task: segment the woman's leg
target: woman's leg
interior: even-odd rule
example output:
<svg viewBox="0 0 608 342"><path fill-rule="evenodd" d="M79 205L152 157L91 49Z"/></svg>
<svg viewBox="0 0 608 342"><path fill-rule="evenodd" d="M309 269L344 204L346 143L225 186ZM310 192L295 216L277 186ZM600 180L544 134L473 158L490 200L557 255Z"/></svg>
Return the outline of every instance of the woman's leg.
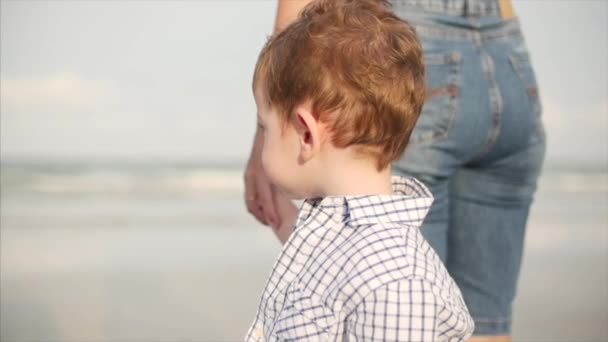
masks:
<svg viewBox="0 0 608 342"><path fill-rule="evenodd" d="M506 157L473 167L464 168L455 173L450 182L450 227L448 233L448 251L447 266L450 273L460 287L470 312L476 323L475 335L511 335L511 326L512 304L515 294L521 261L526 223L545 149L544 137L533 138L529 147Z"/></svg>

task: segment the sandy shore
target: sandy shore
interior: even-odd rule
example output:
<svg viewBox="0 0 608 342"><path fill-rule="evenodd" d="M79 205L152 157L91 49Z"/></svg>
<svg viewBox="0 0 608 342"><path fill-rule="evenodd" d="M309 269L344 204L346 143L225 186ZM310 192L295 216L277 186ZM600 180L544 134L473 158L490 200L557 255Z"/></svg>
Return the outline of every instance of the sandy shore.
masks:
<svg viewBox="0 0 608 342"><path fill-rule="evenodd" d="M142 197L125 200L94 197L49 197L5 196L2 201L1 232L1 286L0 339L7 342L34 341L236 341L242 338L253 316L260 292L279 247L271 233L258 225L243 210L240 195L236 192L219 199ZM515 304L514 341L608 341L608 193L595 187L556 190L545 183L541 188L531 214L518 296Z"/></svg>

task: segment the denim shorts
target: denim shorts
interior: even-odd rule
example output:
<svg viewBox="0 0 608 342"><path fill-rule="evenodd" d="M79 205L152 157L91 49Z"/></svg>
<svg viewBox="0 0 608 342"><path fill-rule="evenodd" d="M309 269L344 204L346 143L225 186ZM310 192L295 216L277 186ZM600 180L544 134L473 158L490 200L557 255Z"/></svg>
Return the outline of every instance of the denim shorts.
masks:
<svg viewBox="0 0 608 342"><path fill-rule="evenodd" d="M435 201L421 231L442 259L461 290L476 325L475 335L505 335L511 332L512 303L515 295L522 254L525 228L545 152L545 134L542 123L539 90L518 20L501 18L498 0L419 0L401 1L393 0L393 11L414 26L423 46L427 71L428 96L403 157L393 165L394 173L416 177L427 185L433 193Z"/></svg>

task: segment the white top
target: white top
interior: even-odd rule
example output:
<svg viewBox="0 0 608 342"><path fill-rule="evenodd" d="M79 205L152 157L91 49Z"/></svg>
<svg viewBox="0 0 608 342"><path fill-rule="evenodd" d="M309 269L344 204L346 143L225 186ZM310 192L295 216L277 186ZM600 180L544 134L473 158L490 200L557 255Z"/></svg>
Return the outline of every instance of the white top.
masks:
<svg viewBox="0 0 608 342"><path fill-rule="evenodd" d="M474 324L459 290L436 254L420 233L419 228L433 201L432 195L426 187L414 178L393 177L393 195L336 196L304 200L293 232L276 260L262 295L255 319L246 336L246 341L429 341L466 341L473 331Z"/></svg>

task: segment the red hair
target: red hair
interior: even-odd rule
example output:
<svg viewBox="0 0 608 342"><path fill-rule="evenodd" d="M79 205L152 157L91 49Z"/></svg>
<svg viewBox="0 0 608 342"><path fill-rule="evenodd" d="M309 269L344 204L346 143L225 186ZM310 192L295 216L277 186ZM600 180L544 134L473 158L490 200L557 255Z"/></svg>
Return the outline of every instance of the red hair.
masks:
<svg viewBox="0 0 608 342"><path fill-rule="evenodd" d="M331 142L337 147L357 146L362 151L372 155L376 158L379 171L384 168L403 153L424 102L426 85L422 49L413 28L391 12L388 3L382 0L316 0L304 8L297 20L267 42L260 54L254 73L254 87L261 87L270 105L275 107L285 123L292 119L294 107L311 100L314 118L326 125L331 133Z"/></svg>

